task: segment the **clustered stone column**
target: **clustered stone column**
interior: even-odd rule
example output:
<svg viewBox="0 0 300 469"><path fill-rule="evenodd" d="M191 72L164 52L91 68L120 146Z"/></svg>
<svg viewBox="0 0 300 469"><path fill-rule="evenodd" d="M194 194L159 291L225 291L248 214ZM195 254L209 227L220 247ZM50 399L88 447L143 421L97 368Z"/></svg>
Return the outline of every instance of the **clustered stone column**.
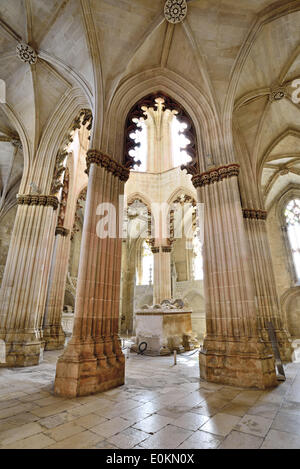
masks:
<svg viewBox="0 0 300 469"><path fill-rule="evenodd" d="M55 384L55 394L70 397L90 394L100 392L124 384L125 363L118 334L122 240L120 236L102 238L98 237L96 230L98 216L96 214L98 205L102 203L110 203L114 205L117 217L116 226L121 226L121 218L123 213L119 211L119 195L124 194L124 184L129 176L129 169L118 163L108 156L96 150L89 150L87 154L87 163L89 178L82 239L75 307L75 314L73 334L63 354L59 359L57 364Z"/></svg>
<svg viewBox="0 0 300 469"><path fill-rule="evenodd" d="M207 332L202 350L199 356L201 377L212 382L249 387L257 387L262 389L277 385L274 359L260 338L257 323L257 312L247 237L245 232L238 185L239 166L235 164L214 168L202 174L194 174L192 181L197 190L199 204L204 202L204 243L203 250Z"/></svg>
<svg viewBox="0 0 300 469"><path fill-rule="evenodd" d="M56 221L57 215L58 200L55 196L26 194L17 196L18 207L4 274L0 294L0 339L4 341L6 361L2 366L29 366L38 364L41 352L44 348L42 326L47 290Z"/></svg>
<svg viewBox="0 0 300 469"><path fill-rule="evenodd" d="M152 246L151 250L153 254L153 263L154 267L153 278L153 304L161 304L162 301L166 299L171 299L172 295L171 276L171 256L172 246Z"/></svg>
<svg viewBox="0 0 300 469"><path fill-rule="evenodd" d="M66 211L68 199L69 185L69 169L66 168L63 182L59 212L57 220L57 226L55 232L55 240L49 282L43 325L44 333L45 350L54 350L63 348L65 341L65 335L61 324L67 273L70 249L70 240L69 231L64 225Z"/></svg>
<svg viewBox="0 0 300 469"><path fill-rule="evenodd" d="M266 344L271 354L272 352L272 346L269 338L267 322L273 323L282 361L290 361L292 352L291 341L282 321L281 313L271 255L266 226L267 212L262 210L248 209L244 209L243 214L245 221L246 230L250 245L251 259L253 270L254 283L256 294L258 310L258 325L261 337Z"/></svg>
<svg viewBox="0 0 300 469"><path fill-rule="evenodd" d="M55 231L55 240L51 271L50 274L48 291L43 325L44 333L45 350L50 350L63 349L65 342L65 335L61 323L67 272L69 259L70 247L70 233L68 229L58 225Z"/></svg>

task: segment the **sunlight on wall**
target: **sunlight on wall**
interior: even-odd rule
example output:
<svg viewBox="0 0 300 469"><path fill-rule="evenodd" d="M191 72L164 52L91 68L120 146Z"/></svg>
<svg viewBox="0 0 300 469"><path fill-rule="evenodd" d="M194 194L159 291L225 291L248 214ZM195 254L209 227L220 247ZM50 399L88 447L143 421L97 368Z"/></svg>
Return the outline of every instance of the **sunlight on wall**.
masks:
<svg viewBox="0 0 300 469"><path fill-rule="evenodd" d="M296 199L289 202L286 208L285 213L287 227L287 231L292 252L294 265L298 281L300 281L300 199Z"/></svg>

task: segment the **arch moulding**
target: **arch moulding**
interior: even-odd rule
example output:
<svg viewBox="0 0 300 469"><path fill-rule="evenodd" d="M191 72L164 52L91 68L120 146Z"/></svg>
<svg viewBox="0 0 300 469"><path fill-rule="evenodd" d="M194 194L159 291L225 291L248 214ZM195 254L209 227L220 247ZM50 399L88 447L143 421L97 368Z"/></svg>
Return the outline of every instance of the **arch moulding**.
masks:
<svg viewBox="0 0 300 469"><path fill-rule="evenodd" d="M105 122L106 122L105 128L102 139L102 146L101 150L109 154L116 160L121 163L123 162L125 122L128 114L132 107L143 97L156 92L161 92L178 102L191 118L194 124L197 142L197 151L198 155L200 172L205 171L204 155L213 155L216 164L222 164L224 156L221 151L221 135L217 118L214 114L206 96L200 91L183 78L177 74L168 70L167 72L160 69L152 69L147 72L143 72L130 77L122 83L116 92L107 110Z"/></svg>

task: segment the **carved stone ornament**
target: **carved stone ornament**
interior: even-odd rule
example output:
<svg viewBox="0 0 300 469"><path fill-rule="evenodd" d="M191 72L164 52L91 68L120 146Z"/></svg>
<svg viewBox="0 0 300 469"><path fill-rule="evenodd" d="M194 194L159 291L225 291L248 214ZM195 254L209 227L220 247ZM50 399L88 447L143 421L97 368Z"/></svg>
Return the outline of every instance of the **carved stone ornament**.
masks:
<svg viewBox="0 0 300 469"><path fill-rule="evenodd" d="M55 233L55 235L59 235L63 237L69 236L68 235L70 231L62 226L59 226L59 224L56 228Z"/></svg>
<svg viewBox="0 0 300 469"><path fill-rule="evenodd" d="M243 209L243 217L246 219L265 220L267 219L267 211L266 211L259 209L258 210L254 209Z"/></svg>
<svg viewBox="0 0 300 469"><path fill-rule="evenodd" d="M218 167L215 168L203 173L194 175L192 178L192 182L195 188L200 187L220 181L227 178L239 175L239 165L234 163L229 165Z"/></svg>
<svg viewBox="0 0 300 469"><path fill-rule="evenodd" d="M164 10L164 14L167 21L173 24L181 23L185 18L187 14L187 5L186 0L167 0L165 4Z"/></svg>
<svg viewBox="0 0 300 469"><path fill-rule="evenodd" d="M91 164L95 164L99 166L104 167L107 171L112 173L114 176L119 177L120 180L126 182L129 177L129 169L114 160L109 156L102 153L100 151L91 149L87 152L87 156L86 160L87 164L87 174L89 173L89 169Z"/></svg>
<svg viewBox="0 0 300 469"><path fill-rule="evenodd" d="M278 101L284 98L287 94L286 86L284 86L274 85L271 89L271 91L269 97L269 101L271 102Z"/></svg>
<svg viewBox="0 0 300 469"><path fill-rule="evenodd" d="M33 48L32 47L25 43L22 42L17 45L16 50L17 56L25 63L27 63L31 65L35 64L37 61L37 55Z"/></svg>
<svg viewBox="0 0 300 469"><path fill-rule="evenodd" d="M17 194L17 201L18 205L26 205L47 206L51 206L55 211L58 207L58 203L59 204L57 197L49 195L35 195L31 194L21 195Z"/></svg>
<svg viewBox="0 0 300 469"><path fill-rule="evenodd" d="M148 95L144 97L135 104L128 113L125 125L124 163L125 167L130 169L141 163L134 160L130 153L133 150L141 144L136 142L131 138L131 134L140 131L140 127L137 127L137 120L147 120L147 115L145 108L156 108L158 99L163 100L163 111L168 110L172 112L176 110L176 116L179 121L187 126L182 133L189 141L185 149L191 161L182 167L182 169L186 169L189 174L194 174L198 172L198 164L197 151L196 134L192 119L179 103L172 99L164 93L159 91Z"/></svg>

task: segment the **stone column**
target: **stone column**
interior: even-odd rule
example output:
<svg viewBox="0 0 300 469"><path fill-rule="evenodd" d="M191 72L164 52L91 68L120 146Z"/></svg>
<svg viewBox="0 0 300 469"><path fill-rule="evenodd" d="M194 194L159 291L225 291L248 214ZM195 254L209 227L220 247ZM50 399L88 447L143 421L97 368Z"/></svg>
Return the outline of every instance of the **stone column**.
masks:
<svg viewBox="0 0 300 469"><path fill-rule="evenodd" d="M133 333L134 300L135 286L136 281L135 262L135 251L129 240L125 243L123 243L122 258L122 274L123 276L121 289L122 287L122 315L124 318L122 326L122 333Z"/></svg>
<svg viewBox="0 0 300 469"><path fill-rule="evenodd" d="M45 350L52 350L61 349L64 347L65 339L65 335L61 324L67 273L69 260L70 246L70 241L69 230L61 226L57 226L55 233L55 242L50 277L43 326L44 332Z"/></svg>
<svg viewBox="0 0 300 469"><path fill-rule="evenodd" d="M162 301L166 299L171 299L172 294L171 281L171 254L172 246L155 246L151 248L153 255L154 272L153 275L153 304L161 304Z"/></svg>
<svg viewBox="0 0 300 469"><path fill-rule="evenodd" d="M53 249L54 233L57 215L58 200L55 196L43 195L18 195L18 208L4 274L0 294L0 339L5 341L6 363L0 366L30 366L39 364L41 352L44 348L42 329L42 325L50 268L50 261Z"/></svg>
<svg viewBox="0 0 300 469"><path fill-rule="evenodd" d="M257 312L248 243L244 227L238 184L239 165L234 164L214 168L205 173L193 175L192 181L197 190L199 202L204 203L204 244L203 248L204 268L204 279L206 306L206 317L207 333L204 340L203 350L199 354L201 377L212 382L248 387L256 387L262 389L277 385L274 359L261 340L257 324Z"/></svg>
<svg viewBox="0 0 300 469"><path fill-rule="evenodd" d="M124 384L124 356L121 349L118 333L118 324L120 295L121 260L122 240L119 236L118 230L122 223L123 208L119 212L119 195L124 194L124 184L129 176L129 170L109 157L96 150L89 150L87 154L87 164L89 176L81 249L75 307L75 314L73 334L63 354L59 359L57 364L55 384L55 394L70 397L96 393ZM103 203L110 203L115 207L116 217L116 234L110 233L108 237L102 239L97 232L97 225L99 218L97 214L97 207Z"/></svg>
<svg viewBox="0 0 300 469"><path fill-rule="evenodd" d="M258 309L258 325L261 337L266 344L270 353L273 353L271 343L268 336L267 323L271 321L274 327L280 351L281 359L286 362L291 360L291 356L293 351L291 347L291 340L287 331L284 326L281 314L276 284L266 226L267 212L262 210L248 209L244 209L243 213L250 246L251 260L253 270L254 284Z"/></svg>

